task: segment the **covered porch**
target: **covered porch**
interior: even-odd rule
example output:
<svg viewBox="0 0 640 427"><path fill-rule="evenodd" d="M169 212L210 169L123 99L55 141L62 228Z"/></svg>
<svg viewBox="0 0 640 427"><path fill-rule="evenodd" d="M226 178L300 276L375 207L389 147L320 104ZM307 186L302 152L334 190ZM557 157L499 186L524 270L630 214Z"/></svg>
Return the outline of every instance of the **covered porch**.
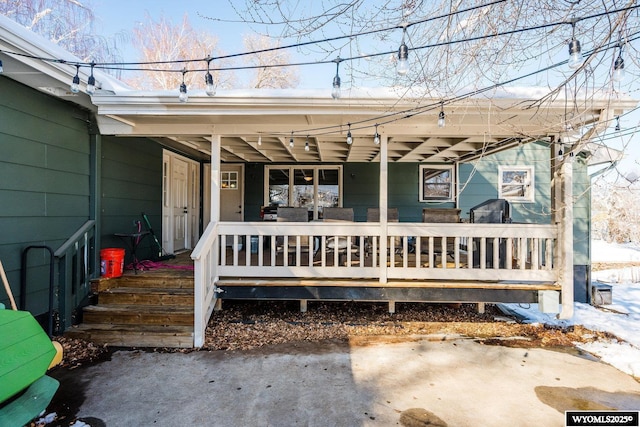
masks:
<svg viewBox="0 0 640 427"><path fill-rule="evenodd" d="M391 311L395 301L498 302L541 303L541 308L570 319L573 305L573 216L572 161L585 145L628 105L605 102L581 106L572 126L583 130L576 139L561 139L566 126L565 101L548 102L533 109L534 99L468 99L447 105L447 127L437 127L438 100L359 97L337 100L300 95L293 97L192 96L188 105L178 103L174 96L161 96L154 100L131 93L113 96L101 95L93 98L99 109L98 119L102 133L135 136L153 136L169 147L181 147L197 156L210 156L211 175L205 186L210 217L192 256L195 264L194 346L202 345L206 324L213 310L225 299L299 299L303 310L310 299L333 300L388 301ZM540 223L504 223L496 224L389 221L389 163L409 163L458 165L539 140L547 144L551 175L550 220ZM321 221L315 205L311 222L221 221L221 168L224 164L247 162L332 165L353 162L366 162L379 164L377 182L378 221ZM423 205L456 209L460 200L455 195L450 203L427 203Z"/></svg>

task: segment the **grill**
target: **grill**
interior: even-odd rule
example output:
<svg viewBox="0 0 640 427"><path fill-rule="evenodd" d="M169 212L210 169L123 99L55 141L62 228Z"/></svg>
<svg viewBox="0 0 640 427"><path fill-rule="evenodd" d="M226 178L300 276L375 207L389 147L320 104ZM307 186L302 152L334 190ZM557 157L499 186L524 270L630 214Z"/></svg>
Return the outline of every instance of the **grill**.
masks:
<svg viewBox="0 0 640 427"><path fill-rule="evenodd" d="M509 202L503 199L490 199L480 204L475 206L470 209L470 223L511 223ZM494 243L493 239L486 239L485 264L486 268L494 268L494 261L493 257L494 253L493 248ZM499 239L498 243L499 247L499 268L505 268L506 246L506 239ZM480 239L475 238L473 242L474 246L473 259L474 268L480 267L481 256L480 251Z"/></svg>
<svg viewBox="0 0 640 427"><path fill-rule="evenodd" d="M475 223L511 223L510 212L510 206L507 200L501 199L490 199L480 204L475 206L470 209L470 222Z"/></svg>

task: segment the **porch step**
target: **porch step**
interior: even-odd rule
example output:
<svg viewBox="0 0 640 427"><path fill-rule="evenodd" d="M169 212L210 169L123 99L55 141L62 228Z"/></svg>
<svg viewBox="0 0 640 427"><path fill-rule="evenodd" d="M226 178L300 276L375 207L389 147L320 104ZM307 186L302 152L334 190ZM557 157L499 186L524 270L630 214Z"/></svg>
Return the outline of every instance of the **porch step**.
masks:
<svg viewBox="0 0 640 427"><path fill-rule="evenodd" d="M193 272L189 271L185 272L177 272L170 275L151 275L147 273L143 274L126 274L120 277L114 278L100 278L92 281L92 291L97 292L121 287L136 288L152 288L175 289L193 289L194 283Z"/></svg>
<svg viewBox="0 0 640 427"><path fill-rule="evenodd" d="M134 305L139 304L161 306L170 306L193 307L194 301L194 295L193 288L189 289L181 288L156 288L120 287L109 289L99 292L99 304L114 305Z"/></svg>
<svg viewBox="0 0 640 427"><path fill-rule="evenodd" d="M135 305L107 304L99 304L85 307L83 311L83 321L88 324L98 324L102 323L113 324L144 325L171 326L193 326L194 320L194 311L193 306L188 307L176 306L133 304Z"/></svg>
<svg viewBox="0 0 640 427"><path fill-rule="evenodd" d="M99 344L114 346L137 347L157 347L190 348L193 346L193 327L189 326L172 326L112 324L86 324L84 323L69 330L65 335L74 338L79 338Z"/></svg>

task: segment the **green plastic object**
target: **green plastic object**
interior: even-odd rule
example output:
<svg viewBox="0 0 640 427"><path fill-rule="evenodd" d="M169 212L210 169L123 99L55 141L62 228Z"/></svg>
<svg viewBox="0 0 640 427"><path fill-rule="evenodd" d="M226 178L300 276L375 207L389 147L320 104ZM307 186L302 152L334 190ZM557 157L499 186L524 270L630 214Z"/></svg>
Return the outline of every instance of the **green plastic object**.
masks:
<svg viewBox="0 0 640 427"><path fill-rule="evenodd" d="M51 377L45 375L38 379L28 387L24 393L4 406L0 406L0 426L24 426L44 411L51 401L59 386L59 382Z"/></svg>
<svg viewBox="0 0 640 427"><path fill-rule="evenodd" d="M51 362L56 354L56 350L47 334L29 312L9 310L0 310L0 405L13 396L30 386L44 376Z"/></svg>

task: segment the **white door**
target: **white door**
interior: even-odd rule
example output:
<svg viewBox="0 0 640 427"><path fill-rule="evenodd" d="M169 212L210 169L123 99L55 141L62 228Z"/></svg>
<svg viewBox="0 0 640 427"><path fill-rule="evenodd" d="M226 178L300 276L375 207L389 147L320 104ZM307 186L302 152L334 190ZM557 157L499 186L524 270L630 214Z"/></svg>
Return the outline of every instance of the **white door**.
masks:
<svg viewBox="0 0 640 427"><path fill-rule="evenodd" d="M163 158L163 243L163 249L170 254L191 249L195 246L199 233L199 195L200 175L199 164L176 154L165 151Z"/></svg>
<svg viewBox="0 0 640 427"><path fill-rule="evenodd" d="M243 221L243 184L242 179L243 165L223 165L221 168L220 187L221 185L220 202L220 217L221 221Z"/></svg>
<svg viewBox="0 0 640 427"><path fill-rule="evenodd" d="M221 165L220 188L220 221L243 221L243 165ZM232 237L228 237L227 246L233 245Z"/></svg>
<svg viewBox="0 0 640 427"><path fill-rule="evenodd" d="M187 229L188 223L188 163L180 159L173 157L172 162L171 197L173 240L174 253L188 248L188 235Z"/></svg>

